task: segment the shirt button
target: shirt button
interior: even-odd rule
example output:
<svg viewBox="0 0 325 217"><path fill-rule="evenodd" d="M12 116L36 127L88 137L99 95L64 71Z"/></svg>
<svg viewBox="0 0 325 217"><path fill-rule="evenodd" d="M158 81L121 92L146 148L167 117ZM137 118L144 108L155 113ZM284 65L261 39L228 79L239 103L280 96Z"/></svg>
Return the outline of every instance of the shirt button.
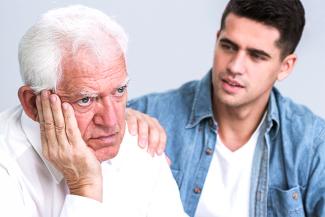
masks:
<svg viewBox="0 0 325 217"><path fill-rule="evenodd" d="M198 194L201 193L202 189L198 187L195 187L194 189L194 193Z"/></svg>
<svg viewBox="0 0 325 217"><path fill-rule="evenodd" d="M211 148L207 148L205 151L206 155L212 155L213 151Z"/></svg>
<svg viewBox="0 0 325 217"><path fill-rule="evenodd" d="M292 197L294 200L298 200L299 199L299 195L298 192L294 192L292 195Z"/></svg>

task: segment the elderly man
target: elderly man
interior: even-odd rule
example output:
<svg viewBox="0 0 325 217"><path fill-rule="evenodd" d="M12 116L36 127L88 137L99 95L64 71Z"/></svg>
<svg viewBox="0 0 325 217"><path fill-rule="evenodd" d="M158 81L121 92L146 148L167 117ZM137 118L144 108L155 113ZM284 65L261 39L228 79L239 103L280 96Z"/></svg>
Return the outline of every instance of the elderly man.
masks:
<svg viewBox="0 0 325 217"><path fill-rule="evenodd" d="M136 137L129 135L125 128L125 109L127 97L127 85L128 81L125 61L126 37L123 29L106 15L96 10L81 6L70 6L70 7L53 10L43 15L39 21L29 29L22 39L19 48L19 58L22 77L25 85L20 88L18 93L21 105L13 109L3 112L0 117L0 216L40 216L44 217L51 216L146 216L150 217L167 216L183 216L184 214L176 183L163 156L153 158L136 144Z"/></svg>

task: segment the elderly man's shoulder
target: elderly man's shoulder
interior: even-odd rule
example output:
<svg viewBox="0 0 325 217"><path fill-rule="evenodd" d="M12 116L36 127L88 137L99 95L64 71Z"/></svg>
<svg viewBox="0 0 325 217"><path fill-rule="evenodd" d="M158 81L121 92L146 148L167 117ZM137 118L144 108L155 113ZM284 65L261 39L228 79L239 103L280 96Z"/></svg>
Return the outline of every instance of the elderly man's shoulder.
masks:
<svg viewBox="0 0 325 217"><path fill-rule="evenodd" d="M21 106L18 106L11 108L1 112L0 115L0 150L5 153L7 153L14 156L17 151L17 147L15 147L15 144L17 144L17 141L21 141L25 138L21 125L21 116L23 112L23 111Z"/></svg>
<svg viewBox="0 0 325 217"><path fill-rule="evenodd" d="M14 174L13 171L16 171L16 165L17 167L16 161L20 154L25 149L21 147L22 142L27 140L22 130L21 126L21 122L22 108L19 106L4 110L0 114L0 167L3 173L9 174Z"/></svg>
<svg viewBox="0 0 325 217"><path fill-rule="evenodd" d="M126 128L124 137L118 154L115 160L120 164L126 169L132 169L130 170L136 169L137 172L143 171L143 172L148 174L151 172L153 176L157 172L159 172L159 167L168 167L168 165L164 154L162 155L158 155L152 156L149 152L148 154L147 148L141 148L138 144L138 137L129 134Z"/></svg>
<svg viewBox="0 0 325 217"><path fill-rule="evenodd" d="M16 107L9 108L1 112L0 113L0 132L1 134L12 125L9 124L13 123L17 123L19 122L23 111L21 106L14 106Z"/></svg>
<svg viewBox="0 0 325 217"><path fill-rule="evenodd" d="M137 136L131 136L126 129L124 138L117 156L110 161L111 166L115 171L111 173L103 175L105 180L105 175L109 176L108 180L114 179L118 179L119 186L115 186L118 188L122 186L122 191L129 190L127 191L135 193L129 196L133 197L132 195L138 195L140 194L144 196L145 200L149 200L152 196L151 195L158 190L172 190L176 192L170 194L176 194L177 188L168 164L164 154L159 156L152 156L148 153L146 148L143 149L138 146L137 140ZM112 173L116 177L111 177ZM164 189L155 189L158 187Z"/></svg>

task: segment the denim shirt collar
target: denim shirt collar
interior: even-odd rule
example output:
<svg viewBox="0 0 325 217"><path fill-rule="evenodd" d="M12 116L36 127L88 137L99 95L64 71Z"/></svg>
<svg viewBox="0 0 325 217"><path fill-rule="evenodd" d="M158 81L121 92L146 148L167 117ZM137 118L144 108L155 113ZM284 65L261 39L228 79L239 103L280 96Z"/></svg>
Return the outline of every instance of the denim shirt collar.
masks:
<svg viewBox="0 0 325 217"><path fill-rule="evenodd" d="M267 132L270 132L271 137L273 137L277 136L278 133L280 128L280 117L278 105L278 99L280 95L279 91L274 87L273 88L270 95L269 100L267 111L268 111L267 118Z"/></svg>
<svg viewBox="0 0 325 217"><path fill-rule="evenodd" d="M213 120L212 99L212 68L202 79L198 84L195 90L194 100L193 100L191 112L189 119L187 123L186 128L191 128L195 126L200 123L203 119L208 118L212 118Z"/></svg>

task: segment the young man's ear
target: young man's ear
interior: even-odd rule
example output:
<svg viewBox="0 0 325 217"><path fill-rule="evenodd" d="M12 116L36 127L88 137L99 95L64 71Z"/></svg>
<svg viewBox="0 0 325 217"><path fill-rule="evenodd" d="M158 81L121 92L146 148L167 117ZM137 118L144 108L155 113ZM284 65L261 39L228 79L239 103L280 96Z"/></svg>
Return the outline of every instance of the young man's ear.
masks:
<svg viewBox="0 0 325 217"><path fill-rule="evenodd" d="M295 63L297 59L297 56L295 54L291 54L287 56L286 56L282 62L280 70L279 74L278 72L277 80L280 81L286 78L292 71L294 67Z"/></svg>
<svg viewBox="0 0 325 217"><path fill-rule="evenodd" d="M28 86L25 85L25 86L20 87L18 91L18 96L23 109L29 118L30 117L32 120L37 121L38 121L38 113L36 105L36 95L32 89Z"/></svg>

